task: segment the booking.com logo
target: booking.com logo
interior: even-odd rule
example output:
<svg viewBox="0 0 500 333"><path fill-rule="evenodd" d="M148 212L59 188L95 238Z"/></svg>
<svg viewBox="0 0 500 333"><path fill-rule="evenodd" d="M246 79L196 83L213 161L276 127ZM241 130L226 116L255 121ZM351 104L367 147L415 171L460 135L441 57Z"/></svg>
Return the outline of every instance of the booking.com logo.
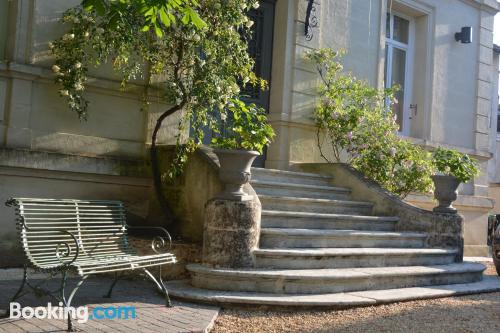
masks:
<svg viewBox="0 0 500 333"><path fill-rule="evenodd" d="M54 306L50 303L48 303L47 307L21 307L21 304L13 301L10 305L10 319L29 319L33 318L42 319L67 319L69 314L72 319L76 320L80 323L85 323L89 320L96 320L109 319L111 320L136 319L136 310L134 306L108 306L110 307L97 306L91 310L87 306L73 307L65 308L60 301L58 306Z"/></svg>

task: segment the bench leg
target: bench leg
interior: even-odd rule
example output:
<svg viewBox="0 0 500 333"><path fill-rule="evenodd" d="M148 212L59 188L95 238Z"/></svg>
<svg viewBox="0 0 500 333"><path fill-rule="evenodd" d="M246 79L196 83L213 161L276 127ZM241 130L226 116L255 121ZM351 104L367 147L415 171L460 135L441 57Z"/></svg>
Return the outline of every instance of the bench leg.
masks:
<svg viewBox="0 0 500 333"><path fill-rule="evenodd" d="M173 306L170 299L167 289L162 279L161 274L161 267L160 265L159 272L159 277L157 280L150 271L145 268L143 268L144 271L157 286L158 290L164 295L165 299L166 307L171 307Z"/></svg>
<svg viewBox="0 0 500 333"><path fill-rule="evenodd" d="M67 331L69 332L73 332L77 330L73 327L72 318L72 311L69 311L70 309L73 298L80 287L88 276L83 276L72 291L68 299L66 299L65 295L65 291L67 276L67 271L66 269L63 273L60 292L60 296L63 302L65 308L67 312L67 318L68 322Z"/></svg>
<svg viewBox="0 0 500 333"><path fill-rule="evenodd" d="M113 281L107 294L102 297L106 298L111 298L113 289L120 278L117 272L115 272L114 275L114 281Z"/></svg>
<svg viewBox="0 0 500 333"><path fill-rule="evenodd" d="M5 317L9 317L11 316L10 309L10 303L14 302L15 300L19 298L20 295L24 289L25 286L28 278L28 268L25 264L24 266L23 278L21 284L21 285L14 296L11 299L8 305L6 310Z"/></svg>
<svg viewBox="0 0 500 333"><path fill-rule="evenodd" d="M67 271L65 269L62 273L62 277L60 291L60 297L63 303L64 307L67 312L67 323L68 323L67 327L67 331L70 332L76 331L73 327L71 315L68 308L69 307L65 296L65 291L67 275Z"/></svg>

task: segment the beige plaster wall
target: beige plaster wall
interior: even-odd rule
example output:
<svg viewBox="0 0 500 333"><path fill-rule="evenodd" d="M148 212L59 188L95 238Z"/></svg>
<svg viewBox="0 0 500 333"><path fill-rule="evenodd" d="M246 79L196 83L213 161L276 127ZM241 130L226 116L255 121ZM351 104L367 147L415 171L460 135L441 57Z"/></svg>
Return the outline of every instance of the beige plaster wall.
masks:
<svg viewBox="0 0 500 333"><path fill-rule="evenodd" d="M500 152L499 135L497 132L497 116L499 104L499 88L498 82L500 71L499 73L500 60L499 62L500 54L495 52L493 59L493 63L494 71L492 75L495 84L493 85L492 90L491 120L490 139L490 150L493 154L493 158L489 161L488 170L488 176L490 184L489 194L496 193L498 185L500 182L500 165L499 161L500 157ZM499 198L495 196L495 198Z"/></svg>
<svg viewBox="0 0 500 333"><path fill-rule="evenodd" d="M108 66L90 70L89 86L85 96L89 101L88 121L80 121L75 113L69 110L65 100L58 95L59 87L53 83L53 75L50 69L54 60L48 47L48 43L65 32L65 26L59 22L59 18L66 9L79 3L79 0L62 0L40 1L18 0L10 2L8 6L2 1L0 17L9 17L8 33L4 31L6 21L1 19L0 30L0 52L5 45L7 61L0 61L0 146L70 153L91 156L110 156L132 158L143 157L156 119L168 106L158 102L152 90L150 98L151 103L148 112L141 111L143 88L139 80L122 91L119 88L118 78ZM159 143L174 143L180 114L167 119L159 135Z"/></svg>
<svg viewBox="0 0 500 333"><path fill-rule="evenodd" d="M476 110L476 102L477 72L479 52L479 32L481 11L462 1L431 1L430 5L434 7L435 27L433 38L434 42L434 72L432 80L433 91L430 122L431 130L429 139L436 142L468 148L474 148L474 137ZM472 26L474 30L474 42L470 44L462 44L455 41L454 34L463 26ZM492 36L489 44L492 45Z"/></svg>

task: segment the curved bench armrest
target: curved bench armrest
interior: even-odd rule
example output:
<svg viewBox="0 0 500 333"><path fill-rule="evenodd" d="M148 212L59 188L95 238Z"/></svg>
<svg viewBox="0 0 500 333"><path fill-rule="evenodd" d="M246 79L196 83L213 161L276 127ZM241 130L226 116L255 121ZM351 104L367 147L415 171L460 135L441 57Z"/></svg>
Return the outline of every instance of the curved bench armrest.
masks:
<svg viewBox="0 0 500 333"><path fill-rule="evenodd" d="M64 230L59 230L59 231L68 235L71 237L75 245L74 253L72 256L72 251L69 243L61 241L57 244L56 249L56 256L63 266L68 266L75 262L79 256L80 250L80 245L75 235L68 231ZM67 258L71 256L73 257L68 261L63 261L64 258ZM63 249L60 249L62 245Z"/></svg>
<svg viewBox="0 0 500 333"><path fill-rule="evenodd" d="M16 204L17 201L13 198L9 198L5 203L5 204L7 207L11 207Z"/></svg>
<svg viewBox="0 0 500 333"><path fill-rule="evenodd" d="M77 239L75 235L69 231L65 230L53 229L43 229L46 231L59 232L63 234L69 235L74 244L74 249L73 251L70 245L70 242L61 240L61 241L57 243L55 250L55 255L58 260L61 264L60 267L65 267L69 266L76 261L79 255L80 251L80 244ZM33 231L26 223L23 217L20 217L19 221L24 229L29 232L29 231ZM72 257L70 260L64 261L63 259Z"/></svg>
<svg viewBox="0 0 500 333"><path fill-rule="evenodd" d="M171 249L172 245L172 239L170 234L165 228L157 226L133 226L126 224L127 229L136 229L155 230L159 232L164 235L159 236L155 236L152 241L151 246L152 249L155 253L160 254Z"/></svg>

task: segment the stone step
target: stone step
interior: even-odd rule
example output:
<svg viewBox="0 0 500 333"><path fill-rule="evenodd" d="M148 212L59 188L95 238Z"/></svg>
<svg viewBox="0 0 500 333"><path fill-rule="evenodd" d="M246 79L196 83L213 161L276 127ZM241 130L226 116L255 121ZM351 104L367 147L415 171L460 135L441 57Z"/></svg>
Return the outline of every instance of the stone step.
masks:
<svg viewBox="0 0 500 333"><path fill-rule="evenodd" d="M401 266L436 265L443 265L453 263L459 250L451 249L427 249L389 248L320 248L316 249L306 248L300 248L298 249L259 249L255 251L257 267L275 268L284 269L312 269L335 268L376 267Z"/></svg>
<svg viewBox="0 0 500 333"><path fill-rule="evenodd" d="M175 281L167 282L167 288L172 297L184 300L221 305L225 307L247 305L262 307L292 309L297 308L342 309L360 306L367 306L405 301L419 300L500 291L500 279L490 276L485 276L482 281L469 283L436 285L423 287L417 287L338 293L288 295L284 296L280 294L209 290L193 287L188 280Z"/></svg>
<svg viewBox="0 0 500 333"><path fill-rule="evenodd" d="M260 225L264 228L298 228L321 229L340 229L384 231L393 231L395 228L395 224L399 221L398 217L365 216L357 215L335 214L331 214L303 212L263 210L261 216L262 220Z"/></svg>
<svg viewBox="0 0 500 333"><path fill-rule="evenodd" d="M289 183L270 181L252 180L251 183L258 195L285 196L291 197L318 198L326 199L349 200L351 191L349 189L341 187L325 186Z"/></svg>
<svg viewBox="0 0 500 333"><path fill-rule="evenodd" d="M315 198L308 198L288 197L264 195L259 195L259 198L262 204L263 209L267 210L290 211L295 211L319 213L338 214L372 215L373 204L368 202L362 202L346 200L319 199Z"/></svg>
<svg viewBox="0 0 500 333"><path fill-rule="evenodd" d="M368 231L350 230L312 229L272 228L261 228L260 248L360 248L366 247L371 248L375 247L384 248L390 247L397 248L422 248L427 237L426 233Z"/></svg>
<svg viewBox="0 0 500 333"><path fill-rule="evenodd" d="M252 168L251 170L252 176L250 177L254 180L264 181L285 183L294 184L315 185L324 186L331 186L332 177L317 174L300 172L296 172L274 169L256 168Z"/></svg>
<svg viewBox="0 0 500 333"><path fill-rule="evenodd" d="M454 263L456 264L429 266L378 267L362 268L326 269L298 270L244 269L218 269L206 267L198 264L190 264L186 266L192 277L191 283L194 287L215 290L282 294L310 294L333 293L374 290L428 286L435 285L469 283L481 281L485 266L477 263Z"/></svg>

